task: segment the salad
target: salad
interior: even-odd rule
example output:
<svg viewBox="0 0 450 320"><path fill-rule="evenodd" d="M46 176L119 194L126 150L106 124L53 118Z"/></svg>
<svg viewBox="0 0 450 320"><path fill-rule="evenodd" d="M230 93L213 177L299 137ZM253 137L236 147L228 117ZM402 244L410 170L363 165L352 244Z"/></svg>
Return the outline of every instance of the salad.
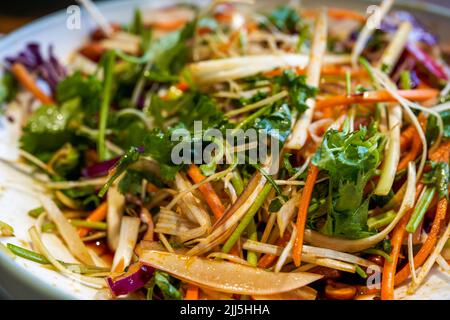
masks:
<svg viewBox="0 0 450 320"><path fill-rule="evenodd" d="M213 1L204 7L182 4L148 12L136 9L132 22L121 26L94 14L99 26L64 65L54 56L53 47L43 48L37 43L28 43L22 51L2 62L4 70L0 83L1 117L21 123L20 160L3 162L36 180L35 196L42 205L27 213L36 220L29 232L31 243L0 245L0 249L52 269L84 285L98 289L98 299L296 299L305 300L396 299L395 289L405 284L410 295L426 282L428 273L435 266L448 273L450 256L448 202L450 139L450 73L440 51L436 37L408 12L390 10L394 0L382 0L375 17L332 7L309 9L286 5L260 11L254 8L251 1ZM41 238L44 233L55 234L79 263L59 261ZM0 220L0 237L14 237L14 227ZM18 118L9 114L12 109L21 111Z"/></svg>

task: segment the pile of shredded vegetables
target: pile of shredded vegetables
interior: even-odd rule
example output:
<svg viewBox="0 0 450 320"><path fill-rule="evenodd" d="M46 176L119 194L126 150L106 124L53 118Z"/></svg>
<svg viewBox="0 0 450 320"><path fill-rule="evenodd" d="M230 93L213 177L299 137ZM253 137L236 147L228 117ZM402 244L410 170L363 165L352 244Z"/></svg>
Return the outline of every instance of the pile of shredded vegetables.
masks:
<svg viewBox="0 0 450 320"><path fill-rule="evenodd" d="M137 10L129 26L108 22L89 1L85 1L99 27L63 67L49 49L48 58L41 54L39 44L29 44L19 55L7 59L0 85L0 102L7 117L11 109L19 107L21 120L20 159L16 162L2 160L23 173L25 168L37 183L35 196L42 204L28 213L37 220L29 231L31 242L28 247L0 244L2 251L39 263L84 284L99 289L99 297L149 299L326 299L343 300L368 298L395 299L395 288L406 284L411 295L426 281L426 276L434 265L448 273L450 260L448 198L450 142L449 73L434 36L411 15L390 10L394 1L384 0L380 7L381 29L374 29L363 14L336 8L307 9L291 6L256 9L250 1L214 1L204 8L181 5L148 12ZM270 147L268 156L255 162L238 162L225 140L207 138L204 133L212 128L221 133L252 129L271 138L269 146L246 140L234 148L249 151ZM43 240L42 233L54 233L79 263L60 262ZM177 144L171 135L181 128L187 133L188 161L175 163L172 156ZM14 226L0 220L0 238L14 237ZM197 156L214 144L217 150L209 160ZM369 280L378 272L378 281Z"/></svg>

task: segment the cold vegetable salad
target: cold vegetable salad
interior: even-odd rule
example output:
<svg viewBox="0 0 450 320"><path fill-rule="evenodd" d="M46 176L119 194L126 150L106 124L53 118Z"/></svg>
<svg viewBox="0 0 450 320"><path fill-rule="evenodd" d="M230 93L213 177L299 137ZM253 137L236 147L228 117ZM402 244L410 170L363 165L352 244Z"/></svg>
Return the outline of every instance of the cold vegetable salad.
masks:
<svg viewBox="0 0 450 320"><path fill-rule="evenodd" d="M63 66L51 50L30 42L21 52L6 59L0 90L4 116L11 122L19 121L8 113L11 107L21 110L20 161L8 164L24 171L24 164L37 184L36 196L42 205L28 212L37 222L29 230L31 243L21 247L7 243L10 253L46 266L83 284L99 289L99 298L174 299L395 299L394 289L405 284L410 294L421 286L434 265L448 273L450 255L448 202L450 135L449 70L442 57L435 37L409 13L389 10L394 1L385 0L379 7L378 22L356 12L334 8L305 9L283 5L270 10L258 12L248 1L215 1L202 9L184 4L147 13L136 10L133 21L128 25L104 24L72 55L68 64ZM58 260L41 239L45 232L59 236L78 264ZM13 236L13 227L0 221L0 236Z"/></svg>

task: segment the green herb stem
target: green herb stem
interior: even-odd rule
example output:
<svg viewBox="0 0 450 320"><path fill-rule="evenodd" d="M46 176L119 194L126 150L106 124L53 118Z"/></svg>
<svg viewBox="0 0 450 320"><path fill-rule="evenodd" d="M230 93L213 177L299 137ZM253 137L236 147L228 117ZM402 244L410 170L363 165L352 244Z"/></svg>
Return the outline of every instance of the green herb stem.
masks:
<svg viewBox="0 0 450 320"><path fill-rule="evenodd" d="M252 217L249 224L247 228L247 234L249 239L255 241L257 241L257 230L255 222L253 217ZM251 251L247 251L247 260L249 264L256 267L257 265L258 256L256 252Z"/></svg>
<svg viewBox="0 0 450 320"><path fill-rule="evenodd" d="M113 72L115 57L116 56L115 51L108 51L104 57L104 78L102 94L102 99L100 108L99 119L99 132L98 136L97 149L99 160L103 161L107 159L107 152L105 140L107 125L108 116L111 99L112 90Z"/></svg>
<svg viewBox="0 0 450 320"><path fill-rule="evenodd" d="M242 233L246 229L253 219L253 218L260 208L264 202L272 188L272 185L269 183L267 183L262 190L248 210L237 227L229 238L224 245L222 249L223 253L228 253L237 241Z"/></svg>
<svg viewBox="0 0 450 320"><path fill-rule="evenodd" d="M238 171L233 171L232 173L231 182L238 196L243 192L244 188L244 184L240 175Z"/></svg>
<svg viewBox="0 0 450 320"><path fill-rule="evenodd" d="M45 211L43 207L39 207L34 209L33 209L28 212L28 215L34 218L36 218L40 216L40 214L41 214Z"/></svg>
<svg viewBox="0 0 450 320"><path fill-rule="evenodd" d="M382 250L373 248L370 248L365 250L364 249L363 253L379 255L380 256L387 260L388 262L392 262L392 259L391 259L389 254Z"/></svg>
<svg viewBox="0 0 450 320"><path fill-rule="evenodd" d="M391 210L386 212L370 218L367 220L367 224L369 228L369 230L377 230L387 225L392 222L396 215L396 212L393 210Z"/></svg>
<svg viewBox="0 0 450 320"><path fill-rule="evenodd" d="M406 231L410 233L414 233L417 229L420 223L423 219L425 214L429 207L435 194L436 188L425 188L416 206L415 207L410 219L406 227Z"/></svg>

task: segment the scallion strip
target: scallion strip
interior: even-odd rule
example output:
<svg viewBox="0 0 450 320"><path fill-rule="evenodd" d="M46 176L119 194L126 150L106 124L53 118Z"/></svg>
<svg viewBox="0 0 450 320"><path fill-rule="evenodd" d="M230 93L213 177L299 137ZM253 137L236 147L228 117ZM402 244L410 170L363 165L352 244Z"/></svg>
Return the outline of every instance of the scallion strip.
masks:
<svg viewBox="0 0 450 320"><path fill-rule="evenodd" d="M70 222L73 226L77 227L81 227L93 229L98 230L106 230L107 228L107 224L106 222L96 221L91 221L75 219L71 219Z"/></svg>
<svg viewBox="0 0 450 320"><path fill-rule="evenodd" d="M26 249L15 245L8 242L7 247L8 249L17 256L21 257L28 260L41 264L50 264L50 263L47 258L40 254Z"/></svg>
<svg viewBox="0 0 450 320"><path fill-rule="evenodd" d="M387 225L392 222L396 215L396 212L393 210L391 210L373 217L370 217L367 221L367 225L369 228L369 230L376 230L381 228Z"/></svg>
<svg viewBox="0 0 450 320"><path fill-rule="evenodd" d="M116 55L115 51L109 51L105 54L103 63L104 67L104 78L102 95L102 99L100 108L99 119L99 129L97 147L98 156L100 161L103 161L107 159L107 152L105 140L107 125L108 115L111 99L111 93L113 77L113 69Z"/></svg>
<svg viewBox="0 0 450 320"><path fill-rule="evenodd" d="M247 228L247 234L249 239L254 241L258 241L257 234L257 228L253 217L252 217L249 224ZM247 260L249 264L256 267L258 258L257 253L252 251L247 251Z"/></svg>
<svg viewBox="0 0 450 320"><path fill-rule="evenodd" d="M373 254L381 256L389 262L392 262L392 259L391 259L389 254L382 250L373 248L369 248L369 249L364 250L361 252L369 254Z"/></svg>
<svg viewBox="0 0 450 320"><path fill-rule="evenodd" d="M33 209L28 212L28 215L34 218L36 218L40 216L40 214L41 214L45 211L43 207L39 207L34 209Z"/></svg>
<svg viewBox="0 0 450 320"><path fill-rule="evenodd" d="M272 188L272 185L268 182L261 191L261 192L257 197L244 216L239 224L232 234L228 239L222 248L222 252L229 253L231 249L239 238L243 231L247 228L254 216L258 211L264 202Z"/></svg>
<svg viewBox="0 0 450 320"><path fill-rule="evenodd" d="M435 188L425 188L416 206L415 207L410 219L406 227L406 231L410 233L414 233L417 229L424 216L430 205L435 194Z"/></svg>
<svg viewBox="0 0 450 320"><path fill-rule="evenodd" d="M28 260L41 264L47 265L51 265L50 261L44 256L36 252L20 247L10 243L8 243L7 248L15 255ZM92 273L105 272L110 270L108 268L104 268L93 266L87 266L79 264L67 263L57 260L62 264L74 272L83 274L88 273Z"/></svg>
<svg viewBox="0 0 450 320"><path fill-rule="evenodd" d="M240 175L238 171L233 171L232 173L231 182L238 196L243 192L244 188L244 184Z"/></svg>

